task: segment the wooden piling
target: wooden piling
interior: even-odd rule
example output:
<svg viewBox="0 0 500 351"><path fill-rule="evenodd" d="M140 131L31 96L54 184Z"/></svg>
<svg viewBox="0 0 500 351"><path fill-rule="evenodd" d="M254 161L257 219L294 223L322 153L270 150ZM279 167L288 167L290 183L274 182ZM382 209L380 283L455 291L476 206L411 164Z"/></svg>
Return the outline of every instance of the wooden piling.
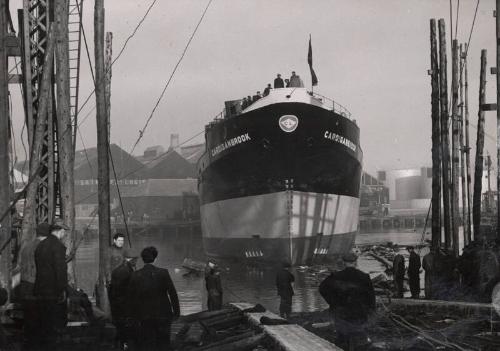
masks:
<svg viewBox="0 0 500 351"><path fill-rule="evenodd" d="M11 195L11 188L9 178L10 161L9 154L10 130L8 92L8 62L7 49L5 44L7 32L7 21L6 14L8 10L5 1L1 1L0 4L0 213L4 213L9 208ZM2 287L6 287L10 286L10 254L1 254L0 259L0 283ZM9 213L1 222L0 235L0 242L1 248L10 238L11 218Z"/></svg>
<svg viewBox="0 0 500 351"><path fill-rule="evenodd" d="M500 238L500 206L498 205L500 202L500 108L497 106L500 106L500 77L499 73L500 65L500 6L500 0L496 0L496 40L497 44L496 51L496 84L497 90L496 95L497 109L496 107L497 123L497 238Z"/></svg>
<svg viewBox="0 0 500 351"><path fill-rule="evenodd" d="M439 58L440 62L439 67L440 97L441 132L441 138L442 170L442 176L443 208L444 239L445 247L450 250L451 246L451 233L450 226L451 222L450 205L450 193L449 180L450 176L449 157L450 159L449 147L448 106L447 75L447 65L445 29L445 23L443 18L438 21L439 25Z"/></svg>
<svg viewBox="0 0 500 351"><path fill-rule="evenodd" d="M483 169L484 130L484 126L485 122L484 117L484 112L481 107L485 102L486 76L487 54L487 50L483 49L481 53L480 83L479 90L479 106L478 115L476 148L475 167L473 203L473 215L474 237L478 240L480 231L481 209L482 177Z"/></svg>
<svg viewBox="0 0 500 351"><path fill-rule="evenodd" d="M60 214L65 224L70 228L69 237L65 242L68 249L71 253L75 244L75 203L74 180L74 166L73 125L70 113L70 87L69 64L69 44L68 21L68 7L66 2L62 1L54 1L54 15L56 43L55 48L55 53L57 61L56 70L56 79L57 87L56 91L57 111L57 122L58 154L59 158L58 163L59 168L58 171L61 190L61 201L62 213ZM75 260L71 260L68 264L68 277L70 285L76 286Z"/></svg>
<svg viewBox="0 0 500 351"><path fill-rule="evenodd" d="M43 138L47 123L47 117L48 105L52 103L51 93L50 95L55 39L53 24L50 24L49 28L42 76L38 109L38 115L34 132L33 137L30 160L29 161L29 173L30 179L35 178L29 186L26 193L26 197L23 214L21 244L21 265L25 264L22 255L23 249L27 243L31 241L35 237L36 215L36 208L37 206L36 199L39 181L39 171ZM34 267L27 267L28 271ZM34 276L34 271L29 274ZM30 85L31 82L24 82Z"/></svg>
<svg viewBox="0 0 500 351"><path fill-rule="evenodd" d="M459 207L459 170L460 166L459 147L459 132L458 99L459 95L458 82L458 41L453 39L452 46L452 185L451 207L452 211L452 246L455 257L459 257L459 224L460 220Z"/></svg>
<svg viewBox="0 0 500 351"><path fill-rule="evenodd" d="M432 140L432 167L433 171L432 178L432 245L436 250L440 246L441 242L441 155L441 145L439 105L439 74L436 29L436 20L431 18L430 23L431 62L431 94Z"/></svg>
<svg viewBox="0 0 500 351"><path fill-rule="evenodd" d="M468 242L471 242L473 239L472 234L471 203L472 205L471 196L471 178L470 155L469 130L469 120L468 97L468 80L467 59L468 47L465 43L463 60L464 62L464 94L465 92L464 101L465 123L465 149L466 167L467 189L467 234Z"/></svg>
<svg viewBox="0 0 500 351"><path fill-rule="evenodd" d="M460 106L459 113L459 124L460 156L460 172L461 184L462 206L462 217L463 231L464 245L466 245L470 242L467 233L467 193L466 189L465 158L465 154L466 152L464 144L464 107L463 84L463 72L464 64L462 59L463 49L462 45L460 45L459 56L460 60L459 61L459 92L460 101L459 106Z"/></svg>
<svg viewBox="0 0 500 351"><path fill-rule="evenodd" d="M99 275L98 284L99 306L108 316L109 312L109 304L107 300L106 284L106 280L109 274L107 270L108 253L110 244L110 235L111 231L110 218L110 194L109 162L108 149L109 145L108 124L106 109L105 84L104 49L104 0L96 0L94 10L94 31L95 53L95 61L96 81L95 85L96 105L98 164L98 186L99 226Z"/></svg>

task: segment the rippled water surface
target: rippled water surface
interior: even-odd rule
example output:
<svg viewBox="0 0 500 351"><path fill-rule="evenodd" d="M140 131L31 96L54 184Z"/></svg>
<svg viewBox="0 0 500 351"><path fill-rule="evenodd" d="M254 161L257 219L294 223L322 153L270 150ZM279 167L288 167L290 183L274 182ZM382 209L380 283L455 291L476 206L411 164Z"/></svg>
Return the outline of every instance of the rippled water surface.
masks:
<svg viewBox="0 0 500 351"><path fill-rule="evenodd" d="M155 264L161 267L168 268L179 294L182 315L200 311L206 307L204 281L203 277L190 274L186 276L186 270L180 266L185 257L204 260L200 239L179 236L175 237L166 237L159 234L151 235L133 236L132 241L132 247L138 250L146 246L156 246L159 251L159 256ZM279 300L276 294L275 281L275 275L276 271L274 267L249 267L242 263L222 263L222 281L224 292L224 302L231 302L242 301L254 303L260 303L272 311L278 312ZM293 311L314 311L326 308L326 304L318 293L320 278L298 267L293 269L296 280L295 285L295 295L293 301ZM90 294L92 290L97 277L98 265L98 258L97 237L95 235L85 239L77 252L77 273L78 285ZM391 242L402 245L409 245L421 242L422 236L421 232L392 232L388 233L360 234L356 240L357 244L373 244ZM379 262L369 257L361 256L358 263L358 268L368 273L380 272L384 270Z"/></svg>

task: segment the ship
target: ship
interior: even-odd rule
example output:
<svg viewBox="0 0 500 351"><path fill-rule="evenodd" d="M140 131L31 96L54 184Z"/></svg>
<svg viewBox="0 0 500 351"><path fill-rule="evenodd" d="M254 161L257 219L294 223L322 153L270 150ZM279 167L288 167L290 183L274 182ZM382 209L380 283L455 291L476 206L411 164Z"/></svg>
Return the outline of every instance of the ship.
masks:
<svg viewBox="0 0 500 351"><path fill-rule="evenodd" d="M224 111L205 127L205 150L197 164L203 246L207 255L215 258L253 260L268 262L288 262L294 265L312 264L320 260L335 260L344 253L352 249L359 226L360 187L362 170L362 150L360 146L360 130L349 111L334 100L310 91L303 87L270 89L270 93L247 106L240 100L226 101Z"/></svg>

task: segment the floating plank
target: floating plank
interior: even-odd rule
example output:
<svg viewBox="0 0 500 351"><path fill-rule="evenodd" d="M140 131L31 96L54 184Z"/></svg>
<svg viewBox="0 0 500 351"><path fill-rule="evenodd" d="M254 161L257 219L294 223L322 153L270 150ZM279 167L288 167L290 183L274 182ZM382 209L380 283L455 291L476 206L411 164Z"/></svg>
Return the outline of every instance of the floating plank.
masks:
<svg viewBox="0 0 500 351"><path fill-rule="evenodd" d="M275 314L271 312L267 311L265 312L249 313L245 313L248 317L250 323L254 325L261 325L260 320L263 316L267 317L271 319L276 319L281 320L286 323L286 320Z"/></svg>
<svg viewBox="0 0 500 351"><path fill-rule="evenodd" d="M247 309L255 307L257 305L253 304L244 302L234 302L229 304L237 308L242 311Z"/></svg>
<svg viewBox="0 0 500 351"><path fill-rule="evenodd" d="M335 351L342 351L342 349L322 338L306 330L298 325L293 324L291 325L263 326L264 332L274 339L284 351L309 351L311 350L326 351L330 350Z"/></svg>

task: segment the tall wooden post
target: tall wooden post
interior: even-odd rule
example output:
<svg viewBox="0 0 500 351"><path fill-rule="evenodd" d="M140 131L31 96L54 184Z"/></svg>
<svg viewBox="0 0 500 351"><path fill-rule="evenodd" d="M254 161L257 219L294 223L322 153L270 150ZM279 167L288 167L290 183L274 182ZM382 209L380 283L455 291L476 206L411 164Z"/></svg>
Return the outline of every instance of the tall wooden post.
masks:
<svg viewBox="0 0 500 351"><path fill-rule="evenodd" d="M111 106L111 89L112 67L112 43L113 35L111 32L107 32L106 34L105 65L105 89L106 111L106 116L108 124L108 139L110 139L111 133L110 114Z"/></svg>
<svg viewBox="0 0 500 351"><path fill-rule="evenodd" d="M9 207L11 195L11 188L9 178L9 132L10 128L9 115L8 90L8 59L6 47L7 23L6 14L8 10L5 1L0 1L0 213L3 214ZM10 288L10 253L7 249L3 252L0 252L0 283L2 287ZM0 245L3 245L10 238L11 232L11 218L8 214L0 224Z"/></svg>
<svg viewBox="0 0 500 351"><path fill-rule="evenodd" d="M47 116L48 106L53 102L50 94L55 40L53 24L49 25L48 38L43 67L38 108L38 117L33 135L31 156L29 166L30 179L36 175L39 171L41 160L42 143L47 124ZM36 213L37 206L36 201L40 176L36 176L35 180L30 184L27 190L26 199L23 214L21 246L21 263L23 266L24 262L22 255L24 246L35 237Z"/></svg>
<svg viewBox="0 0 500 351"><path fill-rule="evenodd" d="M497 238L500 238L500 173L500 113L500 109L498 106L500 106L500 76L498 70L500 70L500 0L496 0L496 37L497 41L496 54L496 78L497 92L496 96L497 106L496 111L497 115Z"/></svg>
<svg viewBox="0 0 500 351"><path fill-rule="evenodd" d="M433 168L432 180L432 247L437 250L441 243L441 222L440 224L441 211L441 145L439 105L439 77L438 56L436 30L436 20L431 18L430 23L431 62L431 84L432 88L431 95L432 131L432 170Z"/></svg>
<svg viewBox="0 0 500 351"><path fill-rule="evenodd" d="M55 53L56 57L56 71L57 125L59 168L59 179L61 187L61 202L62 211L61 215L66 225L70 228L70 232L65 243L69 251L72 252L75 241L74 231L75 225L74 163L72 122L70 112L70 91L69 58L68 7L67 1L54 1L54 10L55 14L54 18L56 41ZM69 281L72 285L76 286L75 269L74 264L75 260L71 260L68 264Z"/></svg>
<svg viewBox="0 0 500 351"><path fill-rule="evenodd" d="M444 19L439 19L439 56L440 62L439 66L440 96L441 131L442 159L442 176L443 184L442 188L443 192L443 215L445 247L450 250L451 246L451 230L450 226L451 222L450 205L450 190L449 181L450 175L449 160L450 156L449 147L448 109L447 73L447 65L445 29L445 24Z"/></svg>
<svg viewBox="0 0 500 351"><path fill-rule="evenodd" d="M458 112L458 44L457 40L453 40L452 45L452 198L451 204L452 212L452 232L453 250L455 257L459 257L459 216L460 218L459 209L459 169L460 165L459 150L459 135Z"/></svg>
<svg viewBox="0 0 500 351"><path fill-rule="evenodd" d="M474 235L475 239L479 238L480 232L481 208L482 183L483 163L484 135L484 126L485 122L484 117L484 112L481 107L485 104L486 74L487 56L487 50L483 49L481 52L480 85L479 90L479 106L476 148L475 167L474 184L473 203L473 215Z"/></svg>
<svg viewBox="0 0 500 351"><path fill-rule="evenodd" d="M465 121L465 145L466 167L467 189L467 241L470 242L473 240L472 231L472 220L471 216L472 214L471 207L472 209L471 192L471 178L470 155L469 130L469 120L468 97L468 79L467 60L467 56L468 48L465 43L463 60L464 62L464 85L465 95L464 99Z"/></svg>
<svg viewBox="0 0 500 351"><path fill-rule="evenodd" d="M109 145L108 124L106 110L105 85L104 48L104 0L95 0L94 29L95 55L96 85L95 89L96 95L96 104L98 164L98 190L99 222L99 279L98 283L99 303L99 307L107 314L109 314L109 304L107 300L106 281L108 274L106 270L107 264L111 230L110 223L110 194L109 162L108 149Z"/></svg>
<svg viewBox="0 0 500 351"><path fill-rule="evenodd" d="M460 72L459 79L460 100L459 121L459 127L460 133L459 137L460 141L460 172L461 184L462 206L462 218L463 230L464 246L469 243L469 239L467 233L467 189L466 191L465 156L466 152L464 144L464 106L463 83L463 72L464 64L462 59L463 49L461 44L460 46L460 56L459 64L460 62L459 74Z"/></svg>

